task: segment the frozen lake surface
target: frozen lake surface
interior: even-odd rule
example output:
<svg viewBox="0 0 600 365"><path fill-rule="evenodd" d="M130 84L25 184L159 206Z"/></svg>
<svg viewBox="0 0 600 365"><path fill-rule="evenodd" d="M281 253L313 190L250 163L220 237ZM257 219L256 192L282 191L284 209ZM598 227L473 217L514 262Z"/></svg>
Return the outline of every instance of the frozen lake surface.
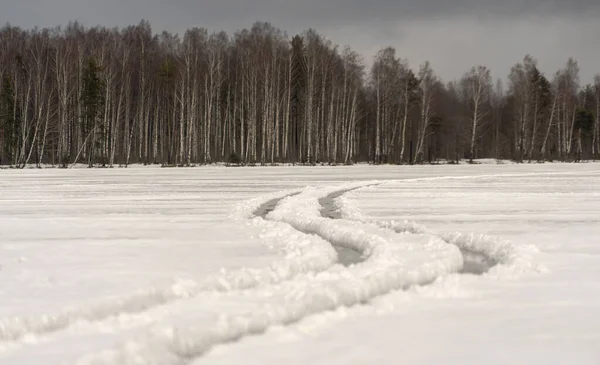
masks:
<svg viewBox="0 0 600 365"><path fill-rule="evenodd" d="M203 168L175 169L132 167L126 169L0 170L0 364L462 364L599 364L600 356L600 164L577 164L307 167Z"/></svg>

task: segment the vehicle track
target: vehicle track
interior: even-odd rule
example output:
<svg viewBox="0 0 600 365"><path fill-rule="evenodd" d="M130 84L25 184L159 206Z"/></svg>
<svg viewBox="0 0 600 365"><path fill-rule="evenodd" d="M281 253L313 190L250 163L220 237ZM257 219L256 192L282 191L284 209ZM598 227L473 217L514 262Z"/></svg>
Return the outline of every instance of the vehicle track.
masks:
<svg viewBox="0 0 600 365"><path fill-rule="evenodd" d="M253 216L262 218L267 221L287 223L296 230L311 235L320 237L336 249L339 263L344 266L342 272L332 266L306 271L307 275L293 276L288 275L286 280L275 280L262 285L249 284L222 290L227 293L239 289L253 289L249 294L272 286L284 294L288 287L297 293L295 298L284 297L284 301L275 305L267 303L251 313L223 317L222 324L216 327L173 326L163 329L162 333L170 334L135 341L135 346L129 345L95 357L82 359L78 364L127 364L142 360L152 362L157 351L168 359L163 364L185 364L202 355L214 345L234 341L246 336L262 333L274 325L288 325L309 316L341 307L367 303L377 297L395 290L405 290L413 286L430 284L438 278L450 273L481 274L487 271L495 262L476 252L455 244L456 238L436 235L435 238L447 247L461 248L462 261L457 260L452 250L422 239L426 251L441 250L431 261L412 267L403 263L401 253L413 254L414 248L403 251L395 251L396 246L379 235L377 230L410 233L406 228L392 227L386 222L363 222L344 219L335 201L346 193L375 184L361 184L357 186L332 188L326 195L311 194L310 189L270 199L253 210ZM75 320L98 321L114 315L141 312L182 299L193 299L202 289L195 288L186 292L177 291L171 296L148 303L125 302L91 315L89 310L77 315ZM18 330L0 321L0 341L19 339L26 335L52 333L68 327L72 322L63 320L38 322L27 323L26 330ZM289 200L292 207L314 199L318 202L318 211L313 215L282 214L278 208ZM403 240L421 235L435 237L429 234L417 233L413 235L398 235L401 247Z"/></svg>
<svg viewBox="0 0 600 365"><path fill-rule="evenodd" d="M532 272L540 272L545 269L538 265L535 258L539 251L535 246L506 241L496 237L483 234L456 232L436 233L415 222L407 221L402 222L376 219L366 216L344 197L340 195L335 200L334 205L337 210L337 215L351 221L375 225L381 228L399 233L421 233L435 236L450 245L456 246L460 251L463 257L463 268L458 273L472 275L483 275L498 266L503 266L502 272L511 271L518 277L521 273ZM410 179L409 181L452 179L473 179L493 177L498 175L485 175L481 176L442 177ZM515 175L516 176L528 176L531 174Z"/></svg>
<svg viewBox="0 0 600 365"><path fill-rule="evenodd" d="M364 261L365 257L358 251L343 246L332 244L338 256L338 262L344 266L348 267ZM344 190L342 191L333 193L319 200L322 207L321 210L321 215L324 217L334 219L341 219L334 206L334 199L346 193L349 190ZM287 197L298 196L298 192L284 197L272 199L266 202L256 209L254 213L255 216L260 217L266 220L269 213L274 211L280 201Z"/></svg>
<svg viewBox="0 0 600 365"><path fill-rule="evenodd" d="M463 267L460 271L461 274L465 274L482 275L488 272L490 268L498 264L496 261L481 254L467 250L460 247L459 248L463 256ZM345 194L362 188L358 188L338 191L330 194L320 199L319 202L322 207L321 216L332 219L343 219L341 212L336 206L337 200ZM364 260L359 252L339 246L334 246L340 256L340 260L354 264L358 263ZM406 227L393 229L397 233L406 233ZM443 235L436 235L449 244L454 244L450 241L445 239ZM370 184L368 187L375 186Z"/></svg>
<svg viewBox="0 0 600 365"><path fill-rule="evenodd" d="M463 268L459 271L462 274L482 275L486 273L493 267L498 264L495 260L479 253L460 247L459 248L463 256ZM346 193L366 187L370 187L375 185L367 185L367 186L337 191L319 199L319 203L321 206L321 216L330 219L342 219L342 215L336 205L336 201ZM365 260L365 257L359 251L343 246L332 244L338 255L339 263L345 266L355 265ZM255 212L254 215L267 220L267 215L274 210L279 202L285 198L298 195L300 193L294 193L284 197L272 199L260 206ZM406 228L394 229L395 233L406 233ZM449 240L444 238L444 235L436 235L449 244L454 244Z"/></svg>
<svg viewBox="0 0 600 365"><path fill-rule="evenodd" d="M0 346L0 353L4 347L13 349L25 344L18 342L25 338L33 338L43 336L48 336L66 329L76 323L85 322L92 323L104 321L116 316L123 318L132 317L155 308L181 301L193 299L207 292L219 292L226 293L238 290L247 290L266 285L278 284L292 279L298 274L305 272L317 273L330 268L335 262L333 261L325 266L315 267L308 265L301 265L296 274L292 272L278 276L270 273L262 273L260 269L244 269L209 278L201 283L183 282L178 282L169 287L140 290L133 293L112 299L100 300L98 302L77 307L71 307L49 315L13 317L0 318ZM267 201L259 206L254 212L254 216L266 219L267 214L273 211L279 202L285 198L295 196L300 193L291 193ZM357 253L344 254L352 251L339 246L334 246L339 253L339 262L345 265L352 265L360 260L354 261L354 256L361 256ZM281 268L273 267L262 271L281 272Z"/></svg>
<svg viewBox="0 0 600 365"><path fill-rule="evenodd" d="M215 345L235 341L243 337L262 333L274 325L289 325L306 317L345 306L349 307L366 303L375 298L395 290L404 290L416 285L427 285L441 276L460 270L462 263L460 254L456 248L428 235L397 235L372 225L327 217L329 213L334 211L333 200L348 191L366 186L362 184L354 187L330 188L328 193L323 194L318 190L309 188L299 194L269 200L257 208L253 213L270 221L287 223L295 229L308 235L318 237L332 245L360 253L361 261L347 266L335 265L321 274L305 275L273 287L274 293L266 295L267 303L250 312L228 315L224 313L217 326L195 326L192 320L184 326L168 326L150 334L148 338L128 343L122 347L84 359L80 364L126 364L136 362L153 362L157 356L165 364L186 364L201 356ZM259 294L264 288L258 288L247 294ZM405 259L403 253L415 257ZM392 237L399 242L391 242Z"/></svg>
<svg viewBox="0 0 600 365"><path fill-rule="evenodd" d="M320 211L322 217L333 219L340 219L342 218L338 211L334 205L335 199L352 190L343 190L341 191L332 193L323 198L319 199L319 203L322 207ZM346 266L354 265L364 261L365 257L358 251L347 247L337 245L333 245L338 255L340 263Z"/></svg>
<svg viewBox="0 0 600 365"><path fill-rule="evenodd" d="M298 195L300 193L291 193L293 194L286 195L282 197L275 198L268 201L259 206L254 212L253 215L257 217L259 217L266 220L267 216L270 212L274 211L280 201L288 197L290 197Z"/></svg>
<svg viewBox="0 0 600 365"><path fill-rule="evenodd" d="M108 299L101 299L94 303L77 306L69 307L55 313L36 316L17 316L0 318L0 343L11 343L11 348L24 338L50 335L65 329L78 322L100 322L116 316L133 316L155 308L183 300L191 299L208 292L218 292L225 293L238 290L246 290L265 285L270 285L293 279L293 277L304 272L318 272L328 268L330 264L303 262L296 262L294 271L289 267L295 264L288 262L276 262L270 267L263 269L242 269L210 277L200 283L188 282L175 282L172 286L138 290L130 294ZM256 209L255 215L264 216L276 206L279 201L286 197L298 194L292 193L287 195L269 200Z"/></svg>

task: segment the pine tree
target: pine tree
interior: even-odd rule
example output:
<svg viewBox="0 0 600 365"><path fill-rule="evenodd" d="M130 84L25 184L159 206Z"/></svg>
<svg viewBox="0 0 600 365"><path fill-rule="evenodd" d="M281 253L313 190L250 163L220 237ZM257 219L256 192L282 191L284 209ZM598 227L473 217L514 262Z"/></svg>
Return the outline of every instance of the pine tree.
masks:
<svg viewBox="0 0 600 365"><path fill-rule="evenodd" d="M99 122L98 118L103 107L104 103L103 95L104 83L99 74L103 69L97 62L95 58L92 57L87 60L83 73L83 90L82 95L83 119L81 122L81 127L82 133L87 142L88 156L88 163L90 167L93 165L95 157L94 152L98 150L102 151L102 147L104 143L106 136L105 126ZM107 162L103 161L104 165Z"/></svg>
<svg viewBox="0 0 600 365"><path fill-rule="evenodd" d="M304 61L304 42L301 36L297 35L291 40L292 54L292 68L291 113L291 150L295 152L291 157L297 161L300 157L299 152L301 136L304 125L303 121L304 115L304 107L306 96L306 67Z"/></svg>
<svg viewBox="0 0 600 365"><path fill-rule="evenodd" d="M7 164L15 163L14 159L18 145L19 124L15 106L15 97L11 78L7 75L5 75L2 80L2 86L0 92L0 129L2 132L2 151L8 160ZM2 162L2 158L0 158L0 165Z"/></svg>
<svg viewBox="0 0 600 365"><path fill-rule="evenodd" d="M577 145L576 156L576 160L578 161L582 159L583 150L583 146L582 146L584 138L590 136L593 128L594 122L594 114L590 111L586 109L582 108L578 108L575 117L575 123L574 127L576 132Z"/></svg>

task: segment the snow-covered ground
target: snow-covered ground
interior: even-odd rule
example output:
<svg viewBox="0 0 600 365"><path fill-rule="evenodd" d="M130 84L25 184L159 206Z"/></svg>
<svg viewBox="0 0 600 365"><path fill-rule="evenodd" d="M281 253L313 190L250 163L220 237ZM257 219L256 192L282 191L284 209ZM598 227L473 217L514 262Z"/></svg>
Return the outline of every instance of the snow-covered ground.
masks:
<svg viewBox="0 0 600 365"><path fill-rule="evenodd" d="M600 364L600 164L487 165L224 168L218 167L171 169L133 167L126 169L0 170L0 364L360 364L373 363L398 364ZM355 251L362 259L352 266L338 259L339 248ZM473 259L483 265L484 273L467 269Z"/></svg>

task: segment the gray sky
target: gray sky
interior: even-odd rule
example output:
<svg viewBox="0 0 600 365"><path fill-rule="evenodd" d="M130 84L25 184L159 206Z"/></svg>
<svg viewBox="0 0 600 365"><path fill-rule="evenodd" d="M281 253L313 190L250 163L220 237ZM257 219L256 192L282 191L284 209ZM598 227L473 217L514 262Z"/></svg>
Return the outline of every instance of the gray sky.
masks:
<svg viewBox="0 0 600 365"><path fill-rule="evenodd" d="M528 53L538 59L541 70L550 76L572 56L580 63L582 84L592 81L593 75L600 72L600 48L597 43L600 32L600 0L594 0L167 0L0 0L0 22L28 28L35 26L43 27L64 24L71 20L78 20L86 25L122 26L137 23L143 18L150 21L155 31L167 30L180 33L193 26L230 32L250 26L256 21L267 21L291 34L313 27L332 41L341 45L349 45L364 56L366 64L370 64L375 53L384 46L394 46L399 56L408 59L413 69L426 60L430 60L437 73L447 81L458 78L473 65L482 64L490 67L495 78L505 79L510 67Z"/></svg>

